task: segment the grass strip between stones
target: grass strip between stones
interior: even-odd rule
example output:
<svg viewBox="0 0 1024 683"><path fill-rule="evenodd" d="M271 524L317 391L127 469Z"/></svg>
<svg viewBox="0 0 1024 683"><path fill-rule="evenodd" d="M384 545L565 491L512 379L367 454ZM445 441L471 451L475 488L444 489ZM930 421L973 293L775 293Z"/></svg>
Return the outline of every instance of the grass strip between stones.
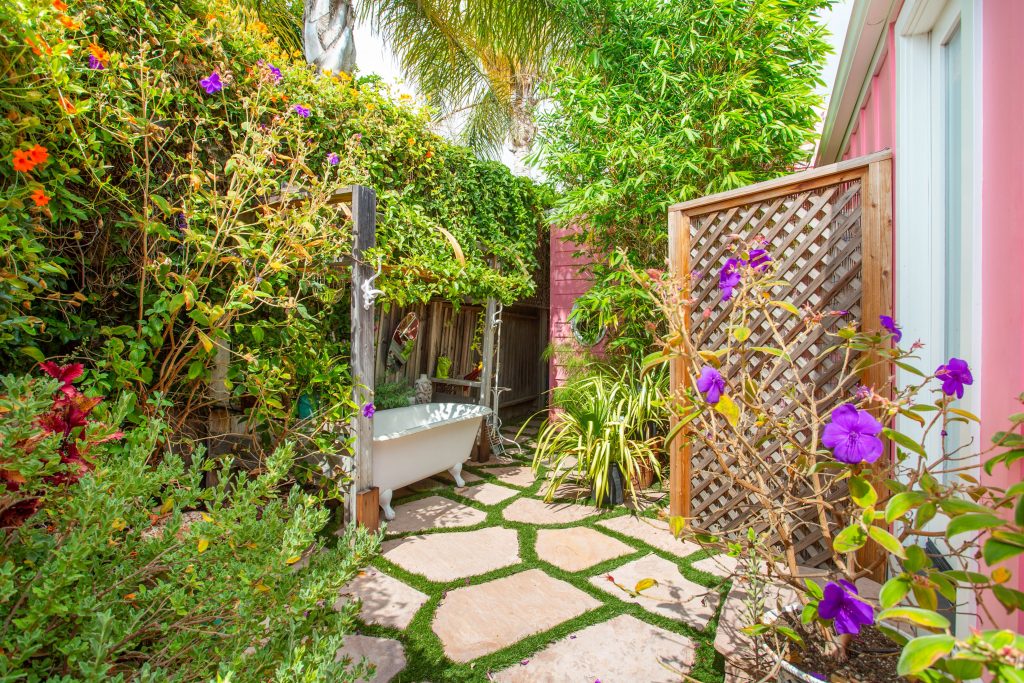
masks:
<svg viewBox="0 0 1024 683"><path fill-rule="evenodd" d="M381 557L374 559L373 566L426 594L428 598L405 630L357 622L357 633L399 640L404 646L408 666L393 679L397 683L432 683L489 681L488 675L519 664L555 642L587 627L625 614L690 639L695 644L695 662L688 675L707 683L718 683L724 680L724 660L713 648L714 634L729 585L718 577L693 569L692 563L707 556L702 550L683 558L596 524L600 521L635 513L623 508L602 511L579 522L539 525L508 521L501 512L516 500L525 497L541 498L544 470L528 488L501 481L484 467L473 465L465 468L483 480L469 483L467 489L487 481L515 490L518 494L494 505L485 505L460 495L453 484L444 483L433 489L416 492L395 501L395 506L433 496L440 496L487 513L486 519L481 523L465 527L429 529L386 536L386 540L438 533L458 533L499 526L517 530L521 562L476 576L447 582L435 582L408 571ZM467 663L456 663L446 657L440 640L431 627L442 598L447 592L466 586L478 585L535 568L582 591L600 602L600 606L542 632L525 638L510 646ZM649 554L653 554L674 563L686 579L715 590L720 594L719 609L703 631L647 610L624 594L619 598L590 584L591 577L614 573L615 568ZM577 572L568 572L538 558L535 547L538 529L559 529L577 527L592 528L633 548L635 552L611 559ZM654 517L658 509L649 507L641 516ZM529 466L529 461L516 461L508 466ZM558 502L576 502L569 499L558 499Z"/></svg>

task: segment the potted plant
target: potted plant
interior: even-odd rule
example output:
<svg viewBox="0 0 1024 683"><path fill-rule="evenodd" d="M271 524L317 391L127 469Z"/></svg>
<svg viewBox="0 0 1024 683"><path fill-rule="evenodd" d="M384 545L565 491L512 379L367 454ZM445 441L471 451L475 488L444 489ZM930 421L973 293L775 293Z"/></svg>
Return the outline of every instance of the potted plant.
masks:
<svg viewBox="0 0 1024 683"><path fill-rule="evenodd" d="M660 383L664 380L654 374L645 375L637 382L629 369L617 370L602 368L596 372L577 378L554 392L559 413L541 428L533 463L535 470L545 465L551 470L546 486L546 499L550 500L566 480L572 477L590 484L594 503L615 505L624 502L626 495L633 497L649 478L660 475L660 465L656 452L659 437L645 437L644 426L657 415L656 402L661 399Z"/></svg>
<svg viewBox="0 0 1024 683"><path fill-rule="evenodd" d="M770 654L752 674L756 679L889 681L896 680L957 681L981 678L1020 683L1024 654L1024 636L999 629L960 634L939 606L943 600L954 604L972 595L982 611L996 604L1010 611L1024 609L1024 593L1007 584L1013 573L1005 564L1024 553L1024 483L1001 489L974 476L981 461L988 473L1024 458L1023 413L1011 417L1014 431L996 433L993 447L973 460L967 444L953 440L978 418L957 405L974 381L965 360L951 357L930 373L914 367L920 341L903 349L901 328L888 315L860 326L841 311L800 310L775 298L780 282L762 245L737 243L719 274L719 287L730 308L721 347L694 349L687 333L689 295L655 274L635 274L659 299L670 330L650 366L681 358L691 380L675 401L679 438L708 458L707 472L745 515L728 530L706 527L700 518L671 520L675 531L712 552L732 555L747 574L734 580L734 587L760 584L772 590L752 590L761 601L748 600L745 634L752 639L751 651ZM799 353L817 338L826 340L814 358L833 357L831 383L822 387ZM817 572L804 566L809 539L818 541ZM861 588L871 575L885 580L874 600ZM891 368L898 366L911 381L898 386ZM883 378L873 387L860 383L861 377ZM757 656L733 663L748 669Z"/></svg>

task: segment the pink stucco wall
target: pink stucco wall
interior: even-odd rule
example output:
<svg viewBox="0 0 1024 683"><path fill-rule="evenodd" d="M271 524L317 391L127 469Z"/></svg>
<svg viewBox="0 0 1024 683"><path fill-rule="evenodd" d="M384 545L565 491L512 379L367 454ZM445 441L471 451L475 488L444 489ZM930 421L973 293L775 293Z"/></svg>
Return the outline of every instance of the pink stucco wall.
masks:
<svg viewBox="0 0 1024 683"><path fill-rule="evenodd" d="M866 99L858 115L844 158L853 158L884 149L895 147L895 118L896 114L895 97L895 34L894 25L889 25L887 32L886 45L877 65Z"/></svg>
<svg viewBox="0 0 1024 683"><path fill-rule="evenodd" d="M568 321L569 314L576 299L591 288L591 278L580 270L593 260L585 256L573 256L581 249L569 238L573 230L565 228L552 228L551 234L550 301L549 338L552 345L571 344L575 343ZM552 358L549 367L550 379L549 386L553 388L559 386L565 378L565 369L559 365L556 358Z"/></svg>
<svg viewBox="0 0 1024 683"><path fill-rule="evenodd" d="M1024 63L1024 2L985 2L982 13L982 142L980 171L982 175L981 218L982 327L981 332L982 358L971 360L981 397L982 444L989 443L993 433L1006 428L1008 415L1024 410L1018 397L1024 390L1024 271L1020 256L1024 241L1024 151L1024 89L1020 89L1020 65ZM895 135L895 30L890 24L885 50L872 77L870 88L843 157L851 158L889 147L895 149L894 163L899 164L899 145ZM994 599L987 605L994 618L988 627L998 626L1024 632L1024 614L1009 615ZM1004 488L1024 479L1024 468L1020 462L1012 472L1000 467L991 477L980 471L981 482ZM1024 558L1019 558L1008 567L1014 575L1010 583L1020 589L1024 572ZM898 271L895 286L900 287Z"/></svg>
<svg viewBox="0 0 1024 683"><path fill-rule="evenodd" d="M988 443L992 433L1005 428L1007 415L1023 410L1018 397L1024 390L1024 268L1021 263L1021 251L1024 246L1024 129L1024 91L1021 87L1021 66L1024 62L1024 2L985 2L982 13L983 135L982 156L982 281L983 319L980 382L982 389L981 415L983 430L983 443ZM1003 487L1024 479L1024 469L1019 461L1016 470L1009 472L1000 467L992 477L983 476L982 480ZM1019 612L1009 617L997 603L992 608L999 625L1024 632L1024 616ZM1024 558L1018 558L1015 567L1010 567L1019 588L1024 570Z"/></svg>

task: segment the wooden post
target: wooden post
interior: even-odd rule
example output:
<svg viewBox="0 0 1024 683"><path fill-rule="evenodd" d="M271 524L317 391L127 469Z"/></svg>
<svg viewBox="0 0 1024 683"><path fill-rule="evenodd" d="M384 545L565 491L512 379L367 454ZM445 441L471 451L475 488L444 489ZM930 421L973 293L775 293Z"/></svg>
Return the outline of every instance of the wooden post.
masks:
<svg viewBox="0 0 1024 683"><path fill-rule="evenodd" d="M497 301L493 298L488 298L484 312L484 324L482 344L482 371L480 377L481 382L480 391L480 405L492 407L492 391L495 337L495 330L493 323L497 308Z"/></svg>
<svg viewBox="0 0 1024 683"><path fill-rule="evenodd" d="M353 457L352 487L349 498L350 519L371 530L377 530L379 523L378 490L373 487L373 432L371 418L365 416L361 407L372 402L375 371L374 305L365 306L363 285L373 277L375 270L370 264L363 262L364 253L375 246L376 195L372 189L361 186L353 186L352 194L353 263L351 267L350 307L351 319L351 363L354 401L358 408L351 425L353 437L352 453Z"/></svg>
<svg viewBox="0 0 1024 683"><path fill-rule="evenodd" d="M879 316L892 315L893 305L892 269L893 264L892 197L892 160L887 158L869 164L862 181L862 326L865 333L877 333L881 328ZM888 553L876 543L871 542L862 547L857 556L861 566L879 565L871 578L884 583L886 568L883 559ZM893 388L889 382L891 368L889 364L877 364L862 372L862 383L889 397ZM888 467L892 456L891 450L875 464L874 469L880 476L875 477L874 486L879 496L879 510L889 496L880 471Z"/></svg>
<svg viewBox="0 0 1024 683"><path fill-rule="evenodd" d="M692 447L684 441L686 434L681 432L669 443L669 468L670 512L672 516L690 517L691 512L691 471ZM688 216L679 210L670 210L668 220L669 246L669 265L673 280L688 297L690 289L690 221ZM670 361L670 392L686 390L690 383L689 357L679 356ZM685 305L682 312L682 328L679 332L689 339L691 325L689 305ZM674 410L669 421L673 428L679 420Z"/></svg>

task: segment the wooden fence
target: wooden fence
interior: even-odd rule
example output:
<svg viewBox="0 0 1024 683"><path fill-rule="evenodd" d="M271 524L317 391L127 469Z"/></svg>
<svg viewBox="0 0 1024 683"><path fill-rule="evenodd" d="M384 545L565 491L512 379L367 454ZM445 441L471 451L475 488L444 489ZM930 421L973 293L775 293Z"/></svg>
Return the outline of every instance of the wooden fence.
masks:
<svg viewBox="0 0 1024 683"><path fill-rule="evenodd" d="M684 315L694 349L718 349L727 334L728 310L718 292L716 275L729 254L727 248L736 235L746 240L760 235L789 288L774 292L773 297L818 310L848 310L848 316L833 318L828 330L858 320L866 331L879 329L879 315L891 313L892 237L891 153L883 152L679 204L669 208L670 264L675 278L684 291L689 290L690 309ZM711 453L676 438L670 446L671 514L692 518L700 527L726 530L743 526L751 502L747 494L735 487ZM828 342L821 330L798 349L798 359L823 393L833 388L841 367L841 356L818 357ZM829 555L820 534L804 527L804 536L798 540L801 561L813 567ZM679 391L692 383L689 360L681 357L672 363L671 383ZM876 366L860 381L879 388L886 383L885 368ZM751 346L766 344L769 332L766 320L752 327ZM766 377L778 403L786 401L783 381L777 377ZM781 454L766 445L765 457L779 459ZM790 325L802 324L792 317Z"/></svg>

